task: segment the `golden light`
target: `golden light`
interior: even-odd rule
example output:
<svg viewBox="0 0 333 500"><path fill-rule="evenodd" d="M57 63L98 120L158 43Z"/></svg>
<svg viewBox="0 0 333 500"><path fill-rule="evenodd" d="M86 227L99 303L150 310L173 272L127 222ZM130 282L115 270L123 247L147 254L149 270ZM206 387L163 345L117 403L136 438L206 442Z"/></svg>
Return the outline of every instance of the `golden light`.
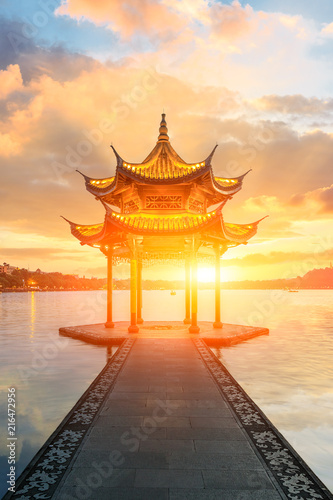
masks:
<svg viewBox="0 0 333 500"><path fill-rule="evenodd" d="M198 272L197 270L198 276L198 281L204 283L211 282L215 282L215 268L213 267L198 267Z"/></svg>
<svg viewBox="0 0 333 500"><path fill-rule="evenodd" d="M31 293L31 315L30 334L30 339L32 339L34 338L35 328L36 310L35 297L35 293L33 290Z"/></svg>

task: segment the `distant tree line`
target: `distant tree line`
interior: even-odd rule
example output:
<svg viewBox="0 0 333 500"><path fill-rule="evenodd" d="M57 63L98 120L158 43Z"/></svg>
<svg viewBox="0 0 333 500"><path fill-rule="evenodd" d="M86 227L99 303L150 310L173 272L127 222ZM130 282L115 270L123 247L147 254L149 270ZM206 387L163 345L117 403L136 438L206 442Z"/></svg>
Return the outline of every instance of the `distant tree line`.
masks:
<svg viewBox="0 0 333 500"><path fill-rule="evenodd" d="M106 279L90 278L79 278L72 275L65 275L58 272L46 273L29 271L26 269L17 269L10 274L0 273L0 283L1 289L29 289L58 290L95 290L100 289L106 286Z"/></svg>
<svg viewBox="0 0 333 500"><path fill-rule="evenodd" d="M96 290L106 288L107 281L106 278L101 279L97 278L81 278L71 275L65 275L58 272L47 273L37 272L32 272L25 269L16 269L11 274L3 273L0 274L0 289L18 289L65 290ZM221 289L282 289L286 288L307 289L333 289L333 270L331 266L330 268L311 270L302 277L287 279L223 282L221 284ZM185 284L184 280L143 280L142 284L144 290L177 290L184 289ZM130 286L130 279L113 279L113 288L116 290L129 290ZM214 289L215 285L212 281L211 283L199 283L199 289Z"/></svg>

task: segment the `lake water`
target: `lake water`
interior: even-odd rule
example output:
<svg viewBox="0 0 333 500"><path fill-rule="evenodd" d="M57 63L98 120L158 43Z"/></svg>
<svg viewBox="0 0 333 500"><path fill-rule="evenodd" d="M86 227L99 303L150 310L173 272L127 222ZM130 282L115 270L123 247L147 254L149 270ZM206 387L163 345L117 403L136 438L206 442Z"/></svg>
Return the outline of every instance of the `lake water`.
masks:
<svg viewBox="0 0 333 500"><path fill-rule="evenodd" d="M270 335L256 338L233 347L214 350L233 375L329 488L333 491L333 355L333 291L302 291L295 293L268 291L234 291L222 291L222 317L225 322L264 326L270 328ZM80 341L58 337L58 327L103 322L105 318L106 296L105 291L87 292L43 292L0 294L1 333L0 337L1 385L0 429L2 438L0 453L0 468L2 474L8 473L6 441L7 387L15 387L17 395L17 436L18 468L22 470L99 372L112 352L103 347L87 345ZM169 291L143 291L143 317L147 320L182 320L184 313L184 292L178 290L176 296L171 296ZM214 313L214 292L199 291L199 320L212 320ZM115 291L114 296L115 321L128 319L129 303L129 291ZM1 494L5 493L5 481L1 475Z"/></svg>

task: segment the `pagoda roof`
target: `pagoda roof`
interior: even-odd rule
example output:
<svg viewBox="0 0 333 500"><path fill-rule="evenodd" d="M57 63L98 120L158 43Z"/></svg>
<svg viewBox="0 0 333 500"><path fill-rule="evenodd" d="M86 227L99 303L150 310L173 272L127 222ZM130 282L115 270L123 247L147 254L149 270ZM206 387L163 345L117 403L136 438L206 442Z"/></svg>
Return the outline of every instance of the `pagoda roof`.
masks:
<svg viewBox="0 0 333 500"><path fill-rule="evenodd" d="M239 224L225 223L222 214L223 202L216 210L203 214L182 213L161 215L140 213L124 214L113 211L110 207L103 203L106 209L105 219L103 223L88 225L80 225L65 219L70 224L72 234L83 244L87 244L91 245L103 241L106 245L108 239L112 239L113 236L130 233L139 236L173 236L203 234L212 235L222 240L239 244L244 243L256 234L258 225L261 219L255 222L248 224Z"/></svg>
<svg viewBox="0 0 333 500"><path fill-rule="evenodd" d="M153 149L143 162L139 163L127 162L122 159L113 146L111 146L117 158L117 168L126 175L136 179L148 180L154 182L163 183L168 180L191 179L200 175L210 167L212 158L216 148L216 146L207 158L198 162L192 163L185 162L176 152L173 148L169 140L168 131L165 119L165 114L163 113L160 125L158 141Z"/></svg>
<svg viewBox="0 0 333 500"><path fill-rule="evenodd" d="M93 195L118 206L117 199L130 184L155 185L185 184L194 182L205 186L208 195L212 200L212 204L222 201L225 196L234 196L242 187L243 179L248 172L240 176L231 178L214 176L211 163L217 144L206 159L193 163L187 163L179 156L170 143L164 114L163 112L159 132L158 141L153 149L143 162L137 163L125 161L112 146L117 162L116 172L114 176L103 178L92 178L80 172L85 179L86 189Z"/></svg>

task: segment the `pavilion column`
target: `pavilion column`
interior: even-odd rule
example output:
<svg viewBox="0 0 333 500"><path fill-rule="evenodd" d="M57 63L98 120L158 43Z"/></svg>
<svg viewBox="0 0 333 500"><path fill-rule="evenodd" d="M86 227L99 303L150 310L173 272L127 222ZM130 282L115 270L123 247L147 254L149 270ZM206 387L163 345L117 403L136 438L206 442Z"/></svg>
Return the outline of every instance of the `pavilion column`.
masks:
<svg viewBox="0 0 333 500"><path fill-rule="evenodd" d="M128 333L136 333L140 330L137 325L137 260L135 254L131 257L130 266L130 302L131 322L128 328Z"/></svg>
<svg viewBox="0 0 333 500"><path fill-rule="evenodd" d="M138 325L143 323L142 314L142 261L138 261L137 264L137 321Z"/></svg>
<svg viewBox="0 0 333 500"><path fill-rule="evenodd" d="M192 302L192 306L191 325L189 328L189 333L199 333L200 329L197 323L198 295L197 276L197 258L194 252L192 259L191 267L192 273L192 278L191 282L192 286L191 288Z"/></svg>
<svg viewBox="0 0 333 500"><path fill-rule="evenodd" d="M221 319L221 294L220 271L220 263L221 253L220 248L218 245L215 250L215 321L213 324L213 328L222 328L223 326Z"/></svg>
<svg viewBox="0 0 333 500"><path fill-rule="evenodd" d="M105 327L108 328L113 328L114 324L112 320L112 300L113 288L112 267L112 252L110 249L107 254L107 322L105 323Z"/></svg>
<svg viewBox="0 0 333 500"><path fill-rule="evenodd" d="M185 315L184 324L190 324L191 322L191 262L189 257L186 257L185 264Z"/></svg>

